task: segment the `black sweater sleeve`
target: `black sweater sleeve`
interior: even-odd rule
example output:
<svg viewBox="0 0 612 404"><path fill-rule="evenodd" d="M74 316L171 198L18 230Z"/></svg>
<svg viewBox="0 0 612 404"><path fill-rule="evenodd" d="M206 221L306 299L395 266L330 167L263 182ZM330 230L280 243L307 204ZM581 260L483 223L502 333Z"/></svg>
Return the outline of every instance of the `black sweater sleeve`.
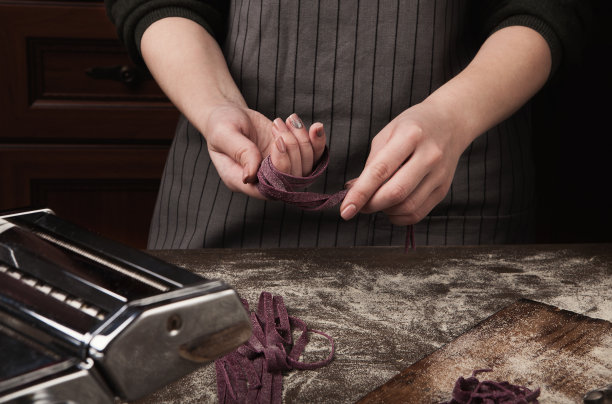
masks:
<svg viewBox="0 0 612 404"><path fill-rule="evenodd" d="M168 17L183 17L194 21L202 26L221 43L225 35L225 24L227 19L228 1L220 0L105 0L106 13L115 26L119 38L126 47L130 56L134 62L144 66L140 50L140 41L144 32L151 24L160 19Z"/></svg>
<svg viewBox="0 0 612 404"><path fill-rule="evenodd" d="M502 28L514 25L526 26L535 30L542 35L550 47L552 58L552 67L549 79L557 73L566 72L581 62L582 52L591 34L590 30L594 19L592 0L480 0L477 8L476 17L481 36L485 37Z"/></svg>
<svg viewBox="0 0 612 404"><path fill-rule="evenodd" d="M473 26L482 40L494 32L507 26L520 25L529 27L540 33L546 40L551 50L552 64L551 77L559 70L566 70L580 63L583 49L590 34L589 30L593 20L591 0L474 0L475 20ZM154 22L162 18L176 16L190 19L200 24L221 43L224 39L229 0L105 0L107 14L116 27L119 38L125 45L131 58L138 63L144 65L140 52L140 40L145 30Z"/></svg>

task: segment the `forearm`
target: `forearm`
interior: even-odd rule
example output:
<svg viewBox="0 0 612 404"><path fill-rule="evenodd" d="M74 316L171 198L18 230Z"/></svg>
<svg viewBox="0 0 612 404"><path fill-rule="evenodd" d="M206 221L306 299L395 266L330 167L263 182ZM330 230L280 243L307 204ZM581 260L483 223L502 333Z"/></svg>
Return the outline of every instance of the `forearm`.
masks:
<svg viewBox="0 0 612 404"><path fill-rule="evenodd" d="M405 225L416 223L426 216L446 195L450 186L461 154L475 138L517 110L544 85L550 72L551 59L548 45L541 35L529 28L515 26L499 30L487 39L473 60L462 72L435 91L424 101L409 108L394 119L374 137L366 165L362 173L349 190L340 208L342 217L348 221L358 212L370 213L383 210L394 224Z"/></svg>
<svg viewBox="0 0 612 404"><path fill-rule="evenodd" d="M230 74L221 50L213 37L201 26L190 20L182 18L166 18L153 23L145 32L141 41L141 51L148 68L161 88L179 110L201 131L206 124L208 107L230 103L246 107L245 102Z"/></svg>
<svg viewBox="0 0 612 404"><path fill-rule="evenodd" d="M471 63L459 74L429 96L424 102L431 104L445 116L451 124L457 147L462 151L477 137L512 114L531 98L547 81L551 67L551 58L549 46L542 36L532 29L521 26L512 26L500 30L491 35L485 42Z"/></svg>

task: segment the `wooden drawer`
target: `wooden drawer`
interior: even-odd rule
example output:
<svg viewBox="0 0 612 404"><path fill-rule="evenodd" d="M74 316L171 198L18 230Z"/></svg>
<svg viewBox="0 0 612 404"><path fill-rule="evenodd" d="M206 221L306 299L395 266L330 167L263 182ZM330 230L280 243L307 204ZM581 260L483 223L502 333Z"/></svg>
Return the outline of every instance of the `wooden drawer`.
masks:
<svg viewBox="0 0 612 404"><path fill-rule="evenodd" d="M167 99L146 70L137 67L130 63L124 50L116 40L51 38L27 38L29 86L29 103L34 109L45 106L52 107L55 103L59 107L78 107L85 102L90 106L118 106L146 108L155 103L167 104Z"/></svg>
<svg viewBox="0 0 612 404"><path fill-rule="evenodd" d="M166 98L151 77L136 69L116 38L115 29L108 19L102 2L0 1L0 25L2 32L0 39L0 89L0 143L45 142L103 142L140 143L150 141L167 144L172 137L178 113ZM125 80L126 76L136 77L135 81Z"/></svg>
<svg viewBox="0 0 612 404"><path fill-rule="evenodd" d="M0 145L0 210L9 210L22 207L51 208L60 216L113 239L138 248L145 248L149 225L164 163L167 153L167 147L156 146L44 145Z"/></svg>

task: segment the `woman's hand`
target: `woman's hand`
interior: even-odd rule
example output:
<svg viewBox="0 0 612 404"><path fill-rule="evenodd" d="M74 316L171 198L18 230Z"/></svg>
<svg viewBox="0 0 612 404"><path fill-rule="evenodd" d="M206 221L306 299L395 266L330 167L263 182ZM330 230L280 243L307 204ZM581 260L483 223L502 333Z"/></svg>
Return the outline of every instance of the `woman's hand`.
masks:
<svg viewBox="0 0 612 404"><path fill-rule="evenodd" d="M342 217L347 219L353 216L358 210L365 213L382 211L388 215L391 222L397 225L407 225L416 223L428 214L445 196L451 184L459 158L465 147L455 135L450 117L444 116L439 109L427 102L416 105L405 111L394 119L373 139L369 156L363 171L359 178L351 184L349 191L341 208Z"/></svg>
<svg viewBox="0 0 612 404"><path fill-rule="evenodd" d="M309 130L305 129L300 119L294 114L284 123L278 118L275 125L259 112L249 109L231 76L217 42L198 24L188 19L171 17L156 21L144 32L141 43L142 55L154 77L166 94L185 116L205 137L211 158L221 178L230 189L258 198L263 198L255 186L257 171L263 158L272 153L272 160L279 170L299 176L307 175L323 153L326 141L321 123L313 124Z"/></svg>
<svg viewBox="0 0 612 404"><path fill-rule="evenodd" d="M206 139L210 157L225 185L233 191L241 192L253 197L264 199L255 186L257 172L263 156L267 156L270 152L274 143L274 138L272 134L272 122L263 115L244 106L228 103L211 107L201 131Z"/></svg>
<svg viewBox="0 0 612 404"><path fill-rule="evenodd" d="M211 158L224 183L233 191L238 191L257 198L264 198L255 187L257 171L262 158L271 154L272 163L279 171L299 177L309 175L322 155L325 147L325 135L322 123L315 123L307 130L299 117L293 113L284 123L279 117L272 122L261 114L255 111L228 103L214 107L207 117L204 132Z"/></svg>
<svg viewBox="0 0 612 404"><path fill-rule="evenodd" d="M384 211L395 224L404 225L413 224L425 217L446 194L450 186L460 155L474 139L515 112L545 84L551 70L551 53L546 41L536 30L521 26L509 26L494 32L485 42L474 58L465 69L430 95L425 101L408 109L388 124L374 139L368 159L362 173L352 184L340 208L342 217L347 220L360 211L367 212Z"/></svg>
<svg viewBox="0 0 612 404"><path fill-rule="evenodd" d="M280 118L274 120L272 127L272 133L275 139L275 147L271 147L271 157L272 163L278 171L298 177L308 176L312 171L324 152L326 142L324 129L322 124L318 122L311 125L309 129L307 130L300 118L295 114L291 114L284 123Z"/></svg>

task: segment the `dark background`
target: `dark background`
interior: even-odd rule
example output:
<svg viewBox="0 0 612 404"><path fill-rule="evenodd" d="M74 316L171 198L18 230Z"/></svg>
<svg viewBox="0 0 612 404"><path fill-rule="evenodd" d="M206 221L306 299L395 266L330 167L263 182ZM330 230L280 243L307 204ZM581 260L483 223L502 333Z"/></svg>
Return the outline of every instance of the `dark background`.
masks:
<svg viewBox="0 0 612 404"><path fill-rule="evenodd" d="M595 1L595 18L590 42L584 50L584 62L552 83L535 98L535 137L538 192L537 241L542 242L612 242L612 199L611 195L612 179L612 129L610 124L612 119L612 67L609 61L612 48L612 6L609 0Z"/></svg>

